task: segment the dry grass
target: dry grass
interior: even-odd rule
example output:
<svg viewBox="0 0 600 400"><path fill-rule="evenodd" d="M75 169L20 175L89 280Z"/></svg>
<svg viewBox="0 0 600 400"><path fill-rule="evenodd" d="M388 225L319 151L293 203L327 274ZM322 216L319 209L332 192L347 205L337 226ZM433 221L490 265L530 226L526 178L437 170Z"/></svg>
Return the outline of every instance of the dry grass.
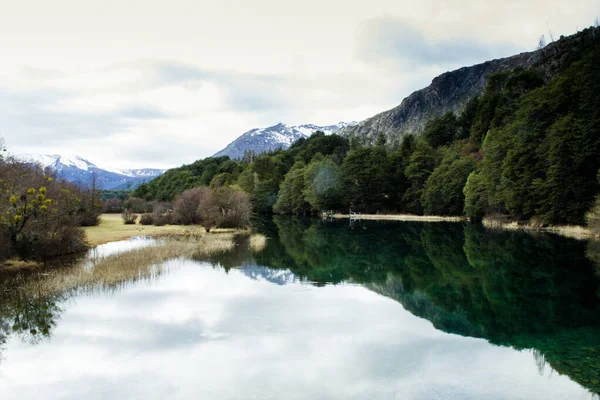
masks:
<svg viewBox="0 0 600 400"><path fill-rule="evenodd" d="M20 270L18 271L31 270L37 270L45 265L41 262L28 260L14 259L10 259L4 261L0 263L0 270L7 271L15 271Z"/></svg>
<svg viewBox="0 0 600 400"><path fill-rule="evenodd" d="M233 240L234 234L206 234L198 240L169 240L152 247L146 247L92 259L87 263L81 264L42 275L36 279L27 283L22 289L46 295L65 292L77 289L90 290L98 288L108 289L118 287L126 282L134 282L156 277L163 273L169 260L202 256L209 256L230 251L234 246Z"/></svg>
<svg viewBox="0 0 600 400"><path fill-rule="evenodd" d="M359 219L366 220L383 220L406 221L438 222L459 222L466 221L466 217L454 216L422 216L406 214L386 214L361 214ZM335 214L331 217L340 219L349 218L351 217L347 214Z"/></svg>
<svg viewBox="0 0 600 400"><path fill-rule="evenodd" d="M491 229L530 231L555 233L562 236L579 240L586 240L595 239L598 237L592 233L592 231L582 226L566 225L542 227L537 224L533 225L529 224L517 223L516 221L500 220L493 218L484 218L482 223L486 228Z"/></svg>
<svg viewBox="0 0 600 400"><path fill-rule="evenodd" d="M250 243L250 247L253 251L258 252L262 251L266 246L266 242L267 240L266 236L265 236L261 234L255 234L251 235L249 241Z"/></svg>
<svg viewBox="0 0 600 400"><path fill-rule="evenodd" d="M84 228L86 233L88 242L91 246L95 246L114 241L119 241L138 236L161 237L200 237L205 235L204 229L198 226L164 225L165 226L142 225L137 224L131 225L125 225L122 220L120 214L102 214L100 225ZM214 229L210 233L234 232L230 229Z"/></svg>

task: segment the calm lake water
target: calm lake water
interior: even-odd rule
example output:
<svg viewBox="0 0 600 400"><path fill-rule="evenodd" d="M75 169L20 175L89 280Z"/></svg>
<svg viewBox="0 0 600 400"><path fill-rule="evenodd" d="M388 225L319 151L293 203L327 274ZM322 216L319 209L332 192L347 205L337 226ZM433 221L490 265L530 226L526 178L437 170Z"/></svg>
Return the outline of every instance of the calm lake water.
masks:
<svg viewBox="0 0 600 400"><path fill-rule="evenodd" d="M140 271L92 281L83 278L95 268L93 258L103 257L117 265L119 258L173 245L155 240L137 239L100 246L86 258L41 274L0 274L0 399L493 399L599 399L600 385L600 268L592 260L599 258L596 245L549 235L533 235L517 232L491 232L472 225L437 223L364 222L356 224L277 218L260 223L259 229L269 238L263 251L251 250L248 238L238 237L234 249L210 255L192 254L140 265Z"/></svg>

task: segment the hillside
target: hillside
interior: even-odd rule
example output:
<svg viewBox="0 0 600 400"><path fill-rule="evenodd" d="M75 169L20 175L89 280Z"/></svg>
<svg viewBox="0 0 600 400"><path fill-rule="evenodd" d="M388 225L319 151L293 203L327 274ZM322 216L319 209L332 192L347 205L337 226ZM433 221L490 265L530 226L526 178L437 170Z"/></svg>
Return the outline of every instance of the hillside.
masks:
<svg viewBox="0 0 600 400"><path fill-rule="evenodd" d="M324 210L352 210L369 213L407 213L421 215L467 216L476 219L491 215L501 215L540 226L559 224L584 225L586 214L593 205L599 189L600 145L600 28L589 28L577 34L560 40L533 54L516 56L513 60L539 58L533 65L494 73L485 78L486 85L480 95L468 99L460 113L450 110L427 121L420 135L395 134L377 136L377 140L354 140L346 135L313 134L310 138L300 138L286 150L281 149L239 161L227 157L209 158L172 170L136 190L135 195L150 200L171 201L184 190L202 185L220 186L231 185L250 193L256 212L307 215ZM454 80L454 87L466 87L469 68L445 76L436 81Z"/></svg>
<svg viewBox="0 0 600 400"><path fill-rule="evenodd" d="M561 37L558 41L548 44L545 48L508 57L494 60L444 73L434 78L429 86L414 92L407 97L396 107L367 119L354 126L344 129L339 133L351 139L355 137L361 139L366 143L373 143L379 133L385 134L391 143L399 143L405 134L410 133L418 135L423 132L428 121L449 112L458 115L470 99L482 94L487 84L489 76L493 74L518 68L526 68L534 66L544 71L547 78L573 59L582 45L581 41L582 35L577 34L569 37Z"/></svg>

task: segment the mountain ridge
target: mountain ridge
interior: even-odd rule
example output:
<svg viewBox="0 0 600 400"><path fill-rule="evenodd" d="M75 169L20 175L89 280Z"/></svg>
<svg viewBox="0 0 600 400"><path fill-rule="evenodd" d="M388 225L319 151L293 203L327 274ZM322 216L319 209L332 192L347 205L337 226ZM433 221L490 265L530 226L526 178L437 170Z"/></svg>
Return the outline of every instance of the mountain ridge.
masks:
<svg viewBox="0 0 600 400"><path fill-rule="evenodd" d="M96 183L99 188L109 190L116 190L133 189L143 183L163 174L166 170L149 168L133 169L121 169L109 167L101 167L82 157L72 154L42 154L28 153L14 155L15 158L34 164L37 164L44 168L50 168L56 172L58 176L74 184L86 186L90 185L95 173L96 179Z"/></svg>
<svg viewBox="0 0 600 400"><path fill-rule="evenodd" d="M213 157L229 156L232 159L241 159L248 150L258 154L278 149L288 149L297 139L309 137L313 133L317 131L322 131L326 134L334 134L338 133L343 129L356 124L356 122L340 122L336 124L323 126L312 124L306 124L290 126L281 122L275 125L263 128L254 128L244 133L230 143L223 149L212 156Z"/></svg>

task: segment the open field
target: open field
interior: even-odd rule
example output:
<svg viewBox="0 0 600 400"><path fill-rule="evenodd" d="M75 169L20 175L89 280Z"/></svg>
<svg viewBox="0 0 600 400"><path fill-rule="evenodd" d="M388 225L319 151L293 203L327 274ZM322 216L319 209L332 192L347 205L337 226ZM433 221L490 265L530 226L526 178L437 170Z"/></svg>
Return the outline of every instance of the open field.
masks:
<svg viewBox="0 0 600 400"><path fill-rule="evenodd" d="M359 217L364 220L383 220L406 221L438 222L462 222L467 220L467 217L453 216L422 216L406 214L361 214ZM332 217L339 219L350 218L350 215L346 214L333 214Z"/></svg>
<svg viewBox="0 0 600 400"><path fill-rule="evenodd" d="M205 233L204 227L196 226L170 225L161 226L145 225L136 224L132 225L124 225L120 214L103 214L99 226L84 227L90 246L95 246L110 242L122 240L137 236L199 236ZM233 232L233 229L214 229L210 232Z"/></svg>

